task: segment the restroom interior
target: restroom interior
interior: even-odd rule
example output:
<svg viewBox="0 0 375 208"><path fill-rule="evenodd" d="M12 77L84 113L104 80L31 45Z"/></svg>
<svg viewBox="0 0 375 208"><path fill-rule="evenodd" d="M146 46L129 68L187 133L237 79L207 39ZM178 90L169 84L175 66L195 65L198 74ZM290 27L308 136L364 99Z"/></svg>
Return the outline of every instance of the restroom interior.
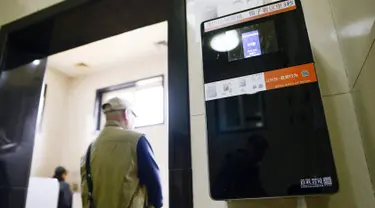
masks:
<svg viewBox="0 0 375 208"><path fill-rule="evenodd" d="M80 160L85 153L89 144L94 140L104 125L105 121L98 105L100 98L102 103L114 96L126 99L133 103L139 115L136 126L136 130L146 135L152 146L161 171L161 176L164 189L165 207L168 207L168 127L167 116L168 110L167 99L168 95L167 56L168 39L167 32L167 21L144 27L53 55L47 57L46 69L39 117L36 132L30 177L51 177L55 168L59 166L65 167L69 172L68 181L76 195L74 199L79 201L80 181ZM107 89L106 91L100 92L101 89Z"/></svg>

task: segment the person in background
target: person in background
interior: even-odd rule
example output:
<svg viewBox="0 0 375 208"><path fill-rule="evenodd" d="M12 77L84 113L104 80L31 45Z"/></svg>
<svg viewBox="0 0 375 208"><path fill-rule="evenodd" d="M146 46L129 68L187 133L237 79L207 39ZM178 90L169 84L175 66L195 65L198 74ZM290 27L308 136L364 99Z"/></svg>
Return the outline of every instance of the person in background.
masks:
<svg viewBox="0 0 375 208"><path fill-rule="evenodd" d="M60 188L59 193L58 204L58 208L72 208L72 192L71 192L69 184L65 182L67 178L68 174L67 170L63 167L58 167L55 169L55 173L53 178L55 178L58 180Z"/></svg>
<svg viewBox="0 0 375 208"><path fill-rule="evenodd" d="M86 163L86 157L83 157L81 161L82 196L83 208L95 207L96 208L142 208L146 207L161 208L163 205L162 188L160 178L159 168L155 160L153 151L150 144L144 135L133 131L136 115L131 104L127 101L116 97L109 100L102 105L102 109L106 117L106 125L98 137L90 146L90 167L92 186L92 197L89 196L89 192L87 184ZM90 198L94 203L90 204Z"/></svg>

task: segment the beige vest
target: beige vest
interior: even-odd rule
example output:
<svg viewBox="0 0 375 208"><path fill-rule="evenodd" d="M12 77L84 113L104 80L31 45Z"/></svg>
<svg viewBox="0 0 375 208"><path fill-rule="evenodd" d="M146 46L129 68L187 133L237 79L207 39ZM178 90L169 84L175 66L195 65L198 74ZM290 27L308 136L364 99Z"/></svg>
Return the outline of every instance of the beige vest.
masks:
<svg viewBox="0 0 375 208"><path fill-rule="evenodd" d="M147 192L145 186L141 185L138 176L137 157L136 150L138 141L142 135L132 131L124 130L119 123L113 121L109 121L99 136L94 142L92 146L91 159L91 168L93 184L93 193L95 208L141 208L145 207L147 199ZM85 156L81 162L82 196L83 204L83 208L89 208L87 184L86 181Z"/></svg>

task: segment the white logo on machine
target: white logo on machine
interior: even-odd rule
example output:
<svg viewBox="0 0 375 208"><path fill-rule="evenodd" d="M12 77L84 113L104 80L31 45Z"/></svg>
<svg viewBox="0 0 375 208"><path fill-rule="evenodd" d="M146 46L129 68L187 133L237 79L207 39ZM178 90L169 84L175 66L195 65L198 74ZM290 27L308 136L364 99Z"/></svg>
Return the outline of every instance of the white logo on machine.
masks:
<svg viewBox="0 0 375 208"><path fill-rule="evenodd" d="M300 182L300 187L303 188L316 188L331 187L333 185L332 178L333 177L315 177L313 178L309 178L301 179Z"/></svg>

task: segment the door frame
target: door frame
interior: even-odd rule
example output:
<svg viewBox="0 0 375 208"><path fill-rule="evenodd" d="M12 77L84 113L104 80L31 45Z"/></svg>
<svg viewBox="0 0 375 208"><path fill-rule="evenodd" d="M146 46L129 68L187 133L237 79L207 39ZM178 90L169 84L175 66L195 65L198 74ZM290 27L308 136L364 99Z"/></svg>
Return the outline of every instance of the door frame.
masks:
<svg viewBox="0 0 375 208"><path fill-rule="evenodd" d="M189 91L187 39L186 14L186 4L185 0L165 0L167 14L168 28L168 114L169 148L169 203L171 208L193 208L193 191L192 178L191 153ZM95 7L95 4L99 4L105 1L109 2L114 0L79 0L71 1L67 0L10 23L2 26L0 33L0 71L9 70L30 62L30 60L37 59L41 59L60 51L66 50L95 41L112 36L121 32L129 31L129 27L125 25L121 28L117 27L116 31L109 31L100 37L96 37L81 41L61 47L64 44L55 39L53 30L55 30L57 17L61 21L69 21L68 16L76 10L76 18L86 18L82 15L91 8L96 8L95 18L107 17L113 15L104 8ZM12 43L18 36L20 31L25 31L22 35L38 34L47 36L42 40L40 37L37 44L32 44L33 39L30 39L25 48L20 47L16 48ZM69 32L73 34L80 27L71 27ZM39 26L40 22L51 22L49 26ZM99 31L92 26L85 28L88 30ZM148 22L153 21L150 17L148 20L143 21L143 25ZM146 15L150 15L151 9L146 9ZM161 11L154 21L159 21ZM59 45L59 47L52 49L55 45ZM38 51L34 55L31 51ZM135 29L133 24L130 29ZM147 1L142 3L148 5ZM150 5L153 4L150 0ZM140 16L145 15L140 13Z"/></svg>

